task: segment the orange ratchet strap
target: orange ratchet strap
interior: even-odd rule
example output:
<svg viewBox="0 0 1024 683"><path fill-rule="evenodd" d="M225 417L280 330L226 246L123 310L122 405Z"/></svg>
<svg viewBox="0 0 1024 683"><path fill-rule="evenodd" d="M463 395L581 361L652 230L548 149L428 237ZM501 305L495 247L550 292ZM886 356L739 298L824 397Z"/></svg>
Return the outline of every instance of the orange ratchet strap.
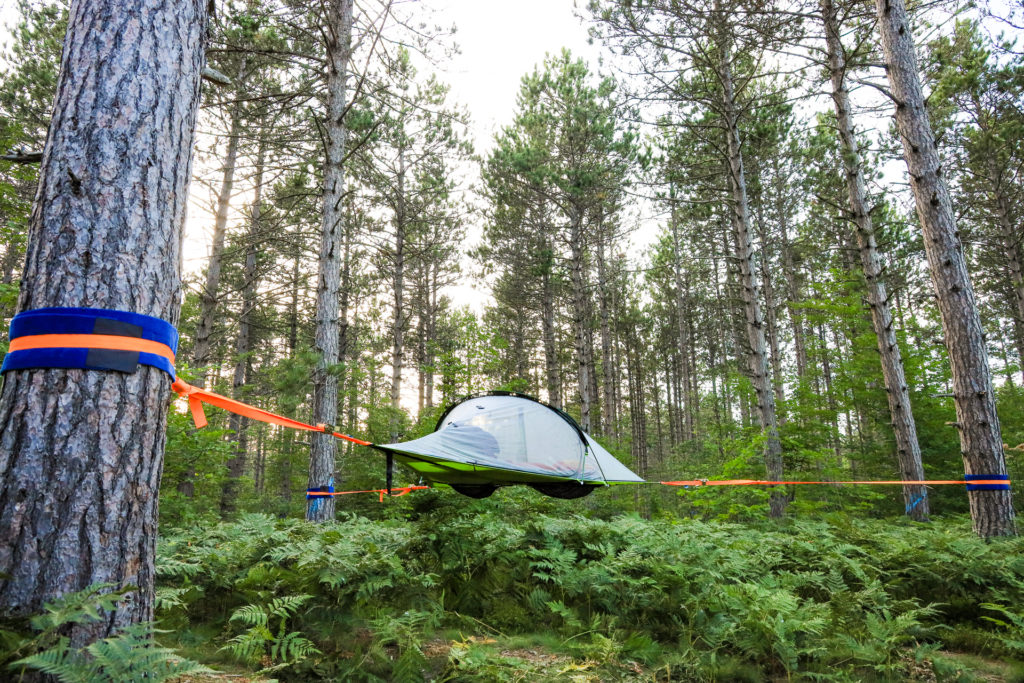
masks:
<svg viewBox="0 0 1024 683"><path fill-rule="evenodd" d="M671 486L696 487L711 486L742 486L746 485L763 486L802 485L920 485L926 486L941 485L1007 486L1011 483L1008 479L934 480L905 481L901 480L851 481L781 481L759 480L713 480L701 479L682 481L661 481L660 484Z"/></svg>
<svg viewBox="0 0 1024 683"><path fill-rule="evenodd" d="M378 493L382 503L386 494L388 494L387 489L373 489L371 490L349 491L337 492L313 491L311 490L307 492L307 497L319 497L366 493ZM428 486L416 485L415 486L399 487L392 487L390 497L401 497L415 490L423 490L432 488Z"/></svg>
<svg viewBox="0 0 1024 683"><path fill-rule="evenodd" d="M180 379L176 379L171 388L180 396L187 397L193 419L197 428L201 428L207 425L203 404L209 404L248 418L267 423L298 430L324 433L363 446L373 445L371 443L334 431L327 425L319 425L315 426L254 407L236 400L190 385Z"/></svg>

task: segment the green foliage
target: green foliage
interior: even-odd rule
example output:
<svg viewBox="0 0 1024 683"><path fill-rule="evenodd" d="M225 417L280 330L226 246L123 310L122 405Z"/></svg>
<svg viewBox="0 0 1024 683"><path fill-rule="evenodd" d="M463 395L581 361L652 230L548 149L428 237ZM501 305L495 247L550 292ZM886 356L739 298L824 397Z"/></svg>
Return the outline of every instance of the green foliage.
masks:
<svg viewBox="0 0 1024 683"><path fill-rule="evenodd" d="M797 677L836 680L905 678L911 661L933 662L936 649L974 642L970 650L989 657L1019 657L1024 625L1014 606L1024 601L1024 542L1016 538L989 544L974 537L965 518L948 518L930 525L828 518L775 525L653 521L622 515L603 520L570 515L526 514L531 500L469 501L462 507L431 493L410 510L410 520L374 522L354 515L324 526L247 514L237 522L169 532L160 545L158 564L166 592L161 615L184 641L197 638L287 678L365 680L490 680L543 679L557 670L601 671L614 681L635 663L687 672L687 679ZM547 664L497 652L478 640L455 637L441 663L433 652L442 628L509 639L538 633L552 639L543 649L556 652Z"/></svg>
<svg viewBox="0 0 1024 683"><path fill-rule="evenodd" d="M179 656L171 649L158 646L153 640L153 628L148 624L136 624L111 637L94 642L81 649L73 648L64 633L69 626L96 622L105 618L103 613L115 610L119 601L128 593L134 592L134 586L112 591L113 584L95 584L81 591L65 595L45 605L42 613L28 618L27 623L7 624L0 630L0 664L6 664L6 669L23 674L27 671L39 671L53 676L65 683L85 683L141 681L167 681L187 675L212 672L209 668Z"/></svg>

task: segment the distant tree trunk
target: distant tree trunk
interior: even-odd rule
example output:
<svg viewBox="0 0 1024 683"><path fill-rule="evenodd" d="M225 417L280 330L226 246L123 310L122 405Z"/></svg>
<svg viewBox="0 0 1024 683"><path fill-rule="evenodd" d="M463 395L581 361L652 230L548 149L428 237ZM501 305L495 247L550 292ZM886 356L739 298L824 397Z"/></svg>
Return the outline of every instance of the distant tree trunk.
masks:
<svg viewBox="0 0 1024 683"><path fill-rule="evenodd" d="M1014 342L1018 355L1022 379L1024 383L1024 257L1021 246L1021 229L1013 224L1009 200L994 154L989 160L989 168L992 197L995 201L999 235L1003 246L1011 292L1011 310L1014 317L1012 326Z"/></svg>
<svg viewBox="0 0 1024 683"><path fill-rule="evenodd" d="M355 227L353 217L354 213L350 202L345 220L342 253L342 262L339 297L339 345L338 360L343 370L339 375L339 391L340 403L338 407L338 415L343 414L347 396L347 385L351 380L351 376L354 370L353 366L349 363L350 327L349 318L352 287L352 246L353 232Z"/></svg>
<svg viewBox="0 0 1024 683"><path fill-rule="evenodd" d="M731 67L732 58L728 38L722 43L719 67L719 77L723 85L723 103L726 115L726 135L730 186L732 194L731 217L736 261L739 271L740 296L744 304L749 345L749 363L752 381L756 394L759 423L765 438L764 457L769 480L777 481L783 478L782 451L777 429L775 398L769 381L764 322L760 308L757 287L754 276L753 249L750 231L750 220L737 113L734 100ZM784 514L787 500L783 490L773 490L771 494L769 516L780 517Z"/></svg>
<svg viewBox="0 0 1024 683"><path fill-rule="evenodd" d="M552 280L552 257L549 250L546 256L548 261L544 266L542 276L541 301L542 307L542 332L545 358L547 398L550 405L558 409L562 409L561 382L559 361L557 351L555 324L555 298Z"/></svg>
<svg viewBox="0 0 1024 683"><path fill-rule="evenodd" d="M235 347L236 360L234 370L232 395L238 400L251 372L251 359L249 354L251 346L251 317L256 305L256 290L258 286L256 267L257 244L260 234L260 222L265 156L265 143L260 141L256 163L254 198L250 211L248 233L246 237L246 254L243 275L242 307ZM221 505L221 515L230 515L236 510L239 480L245 472L249 441L248 437L249 419L232 412L229 417L229 429L235 433L235 447L233 455L227 462L228 476L222 492Z"/></svg>
<svg viewBox="0 0 1024 683"><path fill-rule="evenodd" d="M683 376L686 389L685 395L684 416L685 424L684 439L691 440L695 438L694 419L694 412L691 405L693 399L689 389L690 387L692 370L686 360L688 349L692 342L689 338L687 320L686 290L684 286L682 267L682 253L678 231L678 223L674 205L671 220L671 228L673 252L673 267L676 293L677 345L680 353L684 359Z"/></svg>
<svg viewBox="0 0 1024 683"><path fill-rule="evenodd" d="M220 189L218 195L210 255L206 271L204 287L200 297L200 310L195 337L192 363L197 371L196 385L205 388L207 377L207 366L210 361L213 328L216 321L223 253L228 215L233 189L234 176L237 164L237 156L242 129L242 116L241 105L237 102L231 106L229 131Z"/></svg>
<svg viewBox="0 0 1024 683"><path fill-rule="evenodd" d="M592 402L593 360L587 340L589 322L584 257L583 213L577 209L570 218L570 249L571 253L570 276L572 292L572 301L573 327L577 365L578 390L580 398L580 425L584 431L590 432L593 427L592 412Z"/></svg>
<svg viewBox="0 0 1024 683"><path fill-rule="evenodd" d="M405 187L405 162L404 149L399 153L399 168L396 181L395 234L393 274L392 285L393 289L392 362L392 373L390 393L392 416L390 424L390 438L393 443L400 438L398 415L400 408L400 396L404 354L404 335L406 320L404 301L405 255L405 233L407 226Z"/></svg>
<svg viewBox="0 0 1024 683"><path fill-rule="evenodd" d="M437 278L439 270L435 267L431 269L431 284L428 299L428 314L425 332L427 339L425 346L426 380L426 391L425 402L428 409L434 407L434 390L435 372L434 363L435 359L434 352L434 345L439 288Z"/></svg>
<svg viewBox="0 0 1024 683"><path fill-rule="evenodd" d="M344 224L342 205L344 191L346 132L343 120L347 97L347 67L350 56L353 19L353 0L330 0L324 29L327 47L327 113L324 124L327 149L324 172L323 211L317 287L315 346L318 358L313 375L313 422L334 425L337 420L337 376L328 370L338 363L339 330L338 319L341 260L340 233ZM313 432L311 436L311 450L308 481L308 488L331 486L335 483L337 441L332 435ZM334 520L335 502L333 497L312 497L307 504L306 518L310 521Z"/></svg>
<svg viewBox="0 0 1024 683"><path fill-rule="evenodd" d="M141 313L177 324L181 296L180 265L181 230L186 216L190 162L203 62L206 3L151 0L117 3L84 0L72 3L53 112L43 156L18 306L20 312L46 307L92 307ZM158 492L164 452L169 377L158 369L141 365L133 372L67 369L16 370L6 374L0 399L0 576L0 616L36 614L55 597L101 582L138 588L101 620L70 626L70 643L75 649L133 623L152 621Z"/></svg>
<svg viewBox="0 0 1024 683"><path fill-rule="evenodd" d="M771 267L768 257L764 256L760 259L761 277L763 288L766 338L770 352L769 357L772 375L771 383L778 409L778 424L785 424L785 414L782 408L785 398L782 374L780 345L775 303L776 299ZM759 236L763 253L767 248L769 243L769 237L763 215L763 203L759 205L758 216Z"/></svg>
<svg viewBox="0 0 1024 683"><path fill-rule="evenodd" d="M941 164L928 118L919 78L911 28L903 0L876 0L879 18L878 25L890 85L896 104L896 124L903 147L934 285L950 362L958 426L965 469L968 474L1005 476L1007 470L983 332ZM975 531L984 538L1016 534L1011 490L967 492Z"/></svg>
<svg viewBox="0 0 1024 683"><path fill-rule="evenodd" d="M598 286L601 348L603 383L603 396L604 424L608 435L615 436L617 419L614 392L616 368L614 366L612 350L612 338L610 318L609 290L606 257L606 240L603 234L599 243L598 258Z"/></svg>
<svg viewBox="0 0 1024 683"><path fill-rule="evenodd" d="M873 325L877 340L897 449L897 457L902 479L908 481L924 480L922 460L900 351L897 341L877 248L857 142L853 128L851 103L845 82L846 64L844 48L840 39L840 28L832 0L820 0L825 30L832 87L832 96L837 117L839 136L848 189L851 217L854 223L863 272L866 281ZM927 521L930 512L926 487L918 485L905 485L903 491L907 514L917 521Z"/></svg>

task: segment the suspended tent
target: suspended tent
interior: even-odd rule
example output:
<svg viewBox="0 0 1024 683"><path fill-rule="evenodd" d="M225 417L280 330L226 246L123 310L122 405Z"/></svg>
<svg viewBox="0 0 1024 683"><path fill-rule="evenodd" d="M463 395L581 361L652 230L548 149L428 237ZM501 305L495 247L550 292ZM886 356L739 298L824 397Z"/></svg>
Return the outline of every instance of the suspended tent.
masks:
<svg viewBox="0 0 1024 683"><path fill-rule="evenodd" d="M494 392L466 399L448 408L440 418L433 433L410 442L374 445L431 482L447 484L459 493L476 498L486 498L500 486L526 484L546 495L561 498L579 498L601 486L645 481L617 460L590 436L567 414L527 396L506 392Z"/></svg>

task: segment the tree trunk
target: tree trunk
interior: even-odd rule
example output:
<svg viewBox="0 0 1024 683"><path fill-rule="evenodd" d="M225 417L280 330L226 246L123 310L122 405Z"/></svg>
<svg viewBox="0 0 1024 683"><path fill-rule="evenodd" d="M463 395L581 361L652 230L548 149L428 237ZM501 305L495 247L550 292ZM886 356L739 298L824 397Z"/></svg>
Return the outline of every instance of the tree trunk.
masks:
<svg viewBox="0 0 1024 683"><path fill-rule="evenodd" d="M1010 202L1001 179L1002 175L998 168L994 154L989 160L993 199L995 200L999 234L1003 245L1011 289L1014 343L1018 354L1022 379L1024 383L1024 269L1021 245L1021 230L1013 225L1011 215Z"/></svg>
<svg viewBox="0 0 1024 683"><path fill-rule="evenodd" d="M687 315L687 292L684 286L682 268L682 253L678 231L678 224L674 205L670 219L673 244L673 266L676 292L677 344L680 353L683 357L683 370L685 390L685 403L683 407L685 424L684 439L691 440L695 439L694 414L692 404L693 398L690 390L692 370L689 366L688 357L688 347L693 343L688 334Z"/></svg>
<svg viewBox="0 0 1024 683"><path fill-rule="evenodd" d="M598 259L598 283L601 349L603 382L604 424L609 435L613 435L616 429L617 417L615 410L614 386L616 370L613 360L609 297L607 277L607 269L605 248L607 243L603 234L599 244Z"/></svg>
<svg viewBox="0 0 1024 683"><path fill-rule="evenodd" d="M260 235L260 222L265 154L265 143L260 141L256 163L254 197L250 211L248 232L246 240L246 256L244 265L242 307L235 347L236 360L234 370L232 396L238 400L249 377L252 363L249 354L251 346L251 316L256 304L257 275L256 268L257 243ZM239 481L245 470L248 451L248 435L249 419L232 412L229 418L229 429L234 432L236 442L233 456L227 461L228 475L222 494L221 503L221 515L231 515L236 509Z"/></svg>
<svg viewBox="0 0 1024 683"><path fill-rule="evenodd" d="M390 423L390 441L395 442L400 438L398 416L400 409L400 397L404 352L404 330L406 322L404 300L405 252L406 211L405 192L405 162L404 149L399 152L399 168L397 178L395 218L395 232L393 285L392 373L390 393L392 415Z"/></svg>
<svg viewBox="0 0 1024 683"><path fill-rule="evenodd" d="M772 376L771 382L777 406L784 406L785 397L782 374L780 345L775 302L776 301L775 290L769 260L765 254L760 260L763 289L766 337L768 344L769 354ZM762 253L766 250L769 243L767 228L763 215L763 202L758 207L758 215L759 235ZM777 419L779 424L784 425L786 421L784 409L779 407Z"/></svg>
<svg viewBox="0 0 1024 683"><path fill-rule="evenodd" d="M342 202L344 191L346 132L343 119L347 96L347 67L351 52L351 39L353 19L353 0L330 0L325 28L327 47L327 115L324 124L327 148L324 175L323 210L317 286L316 325L314 342L318 358L313 375L313 422L334 425L337 419L337 376L329 370L338 363L339 329L338 319L341 260L340 233L343 229ZM337 441L332 435L313 432L311 436L311 449L308 482L309 489L335 485ZM334 520L335 501L333 497L314 497L308 500L306 518L310 521Z"/></svg>
<svg viewBox="0 0 1024 683"><path fill-rule="evenodd" d="M584 269L583 218L582 212L576 211L570 219L571 223L570 245L571 257L570 277L572 288L574 342L577 360L578 391L580 398L580 425L584 431L589 432L592 428L592 391L591 386L593 370L592 354L588 353L587 330L589 323L587 312L586 286Z"/></svg>
<svg viewBox="0 0 1024 683"><path fill-rule="evenodd" d="M896 102L896 124L903 147L943 327L945 341L950 361L961 449L967 474L1005 476L1007 471L983 331L965 261L947 187L942 175L941 163L926 111L918 73L911 28L903 0L876 0L879 17L878 24L889 82ZM1011 490L975 490L967 492L975 531L983 537L1016 535Z"/></svg>
<svg viewBox="0 0 1024 683"><path fill-rule="evenodd" d="M427 338L425 346L426 370L426 389L425 404L428 409L434 407L434 383L435 379L434 356L434 345L436 321L438 306L439 287L437 278L439 270L435 267L431 271L431 284L428 299L428 314L425 332Z"/></svg>
<svg viewBox="0 0 1024 683"><path fill-rule="evenodd" d="M226 154L222 171L222 179L217 201L213 237L203 290L201 294L200 312L196 330L192 362L197 372L196 385L205 388L207 377L207 366L210 361L213 328L216 320L219 289L228 215L232 193L242 126L242 116L241 105L237 102L232 105Z"/></svg>
<svg viewBox="0 0 1024 683"><path fill-rule="evenodd" d="M148 314L177 324L180 304L180 242L186 214L191 153L203 62L206 3L139 0L133 3L77 2L72 4L51 124L43 156L18 307L20 312L46 307L93 307ZM0 574L0 616L39 613L55 597L101 581L138 588L98 622L76 624L69 629L71 647L79 647L127 625L152 620L158 491L164 451L169 376L157 369L141 364L135 372L65 369L18 370L7 373L0 398Z"/></svg>
<svg viewBox="0 0 1024 683"><path fill-rule="evenodd" d="M837 117L840 142L847 183L852 221L855 225L861 264L866 282L873 327L876 335L897 449L897 457L903 481L919 481L924 479L922 460L900 351L897 341L886 288L881 278L882 270L870 213L858 145L853 128L851 104L845 82L846 63L836 11L831 0L820 0L827 44L833 100ZM926 486L905 485L903 491L906 513L917 521L928 521L929 509Z"/></svg>
<svg viewBox="0 0 1024 683"><path fill-rule="evenodd" d="M561 381L555 330L555 311L554 292L552 280L552 266L550 253L548 262L543 269L542 280L541 300L542 308L542 332L544 348L546 374L547 396L548 403L553 407L560 410L563 408L561 392Z"/></svg>
<svg viewBox="0 0 1024 683"><path fill-rule="evenodd" d="M765 438L764 457L769 480L778 481L783 479L782 451L777 429L775 400L768 376L768 367L764 326L754 274L753 249L750 231L750 218L736 108L734 102L731 66L731 53L727 41L723 41L719 75L722 82L723 107L726 113L726 131L730 186L732 193L731 214L736 262L739 270L740 295L744 304L749 345L749 363L752 381L756 394L759 423ZM769 516L780 517L784 514L787 498L782 490L773 490L771 494Z"/></svg>

